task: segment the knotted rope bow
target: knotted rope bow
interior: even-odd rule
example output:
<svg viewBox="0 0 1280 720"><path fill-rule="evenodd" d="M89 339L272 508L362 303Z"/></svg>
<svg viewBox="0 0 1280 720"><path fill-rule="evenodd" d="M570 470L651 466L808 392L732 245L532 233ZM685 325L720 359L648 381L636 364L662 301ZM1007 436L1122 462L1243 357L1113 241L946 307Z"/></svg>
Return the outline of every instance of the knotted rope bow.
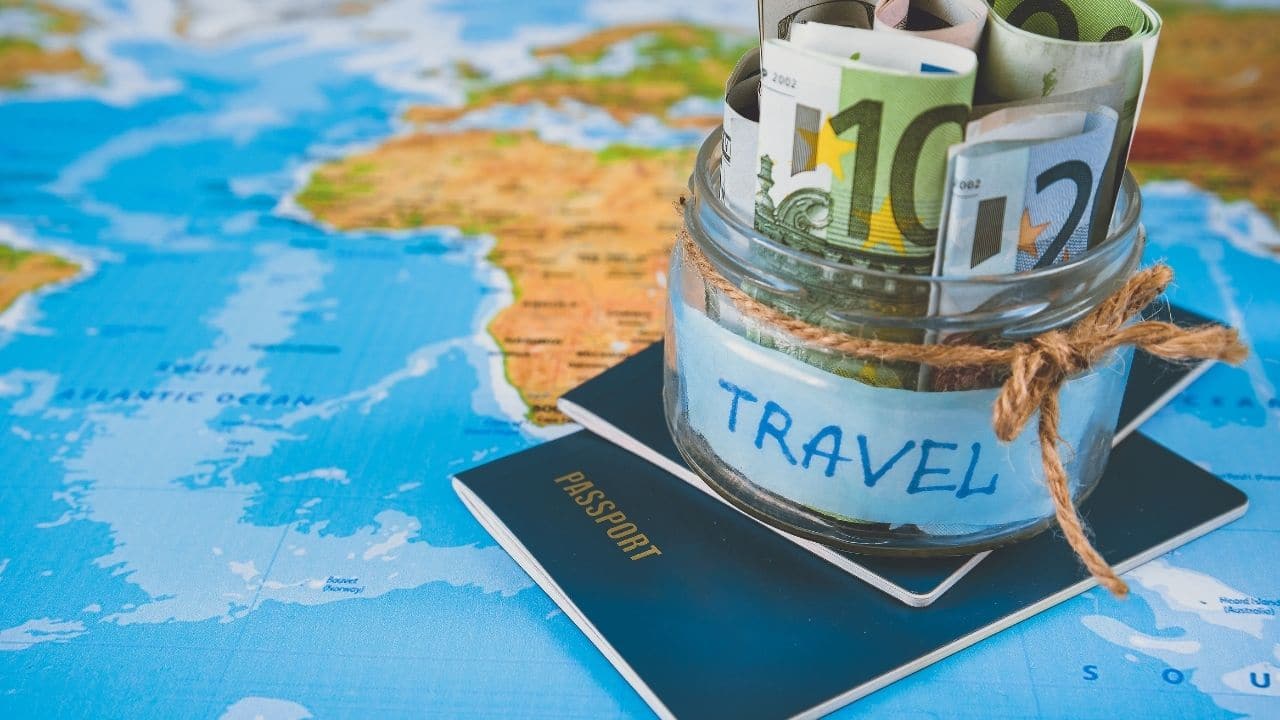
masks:
<svg viewBox="0 0 1280 720"><path fill-rule="evenodd" d="M745 314L780 328L806 342L864 360L915 362L939 368L1004 367L1010 369L994 404L992 422L997 437L1007 443L1019 436L1034 414L1039 412L1038 435L1047 486L1063 536L1095 579L1119 598L1128 594L1128 587L1092 544L1070 495L1068 478L1059 453L1059 390L1069 378L1086 370L1118 348L1132 346L1168 360L1216 359L1239 365L1248 356L1236 330L1213 324L1187 329L1170 323L1146 320L1130 324L1130 320L1162 294L1174 278L1171 268L1161 264L1136 273L1119 289L1071 327L1052 331L1012 346L995 348L972 345L921 345L862 338L813 325L754 299L719 273L684 229L677 235L685 256L707 282L726 296Z"/></svg>

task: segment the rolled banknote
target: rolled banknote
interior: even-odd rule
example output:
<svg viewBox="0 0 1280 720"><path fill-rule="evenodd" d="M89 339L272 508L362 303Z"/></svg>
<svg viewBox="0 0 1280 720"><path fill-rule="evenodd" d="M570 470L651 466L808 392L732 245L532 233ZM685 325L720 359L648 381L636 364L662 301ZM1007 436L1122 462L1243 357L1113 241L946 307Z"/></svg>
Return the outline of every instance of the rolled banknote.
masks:
<svg viewBox="0 0 1280 720"><path fill-rule="evenodd" d="M721 168L721 198L736 214L749 220L753 213L758 161L757 155L760 78L760 49L756 48L744 55L731 74L727 84L724 108L722 161ZM758 11L760 43L776 38L788 39L793 24L812 21L868 29L872 27L874 8L871 3L857 0L758 0Z"/></svg>
<svg viewBox="0 0 1280 720"><path fill-rule="evenodd" d="M755 222L757 229L781 243L845 262L913 274L930 273L943 197L947 147L960 141L964 123L968 120L977 60L973 52L956 46L921 38L808 22L792 26L790 40L769 40L763 47L758 179Z"/></svg>
<svg viewBox="0 0 1280 720"><path fill-rule="evenodd" d="M1102 241L1127 159L1161 28L1161 17L1142 0L993 0L977 82L976 101L980 105L1039 99L1056 103L1061 97L1115 85L1117 101L1108 104L1117 114L1117 141L1113 146L1107 174L1101 179L1094 227L1100 230L1090 239L1091 245Z"/></svg>
<svg viewBox="0 0 1280 720"><path fill-rule="evenodd" d="M758 0L758 13L760 45L771 39L788 39L791 25L802 22L817 22L868 29L873 26L874 3L855 0Z"/></svg>
<svg viewBox="0 0 1280 720"><path fill-rule="evenodd" d="M966 141L949 150L948 191L934 274L951 277L1005 274L1050 266L1080 257L1088 248L1092 210L1109 159L1117 122L1116 111L1102 106L1050 105L1037 108L1015 108L991 115L969 124ZM950 311L978 307L959 308L953 296Z"/></svg>
<svg viewBox="0 0 1280 720"><path fill-rule="evenodd" d="M875 9L873 29L877 31L909 33L919 37L950 43L976 51L982 36L988 13L987 5L980 0L881 0Z"/></svg>
<svg viewBox="0 0 1280 720"><path fill-rule="evenodd" d="M756 182L759 109L760 63L760 48L753 48L744 55L731 74L727 83L724 110L720 175L720 197L732 211L747 222L752 222Z"/></svg>
<svg viewBox="0 0 1280 720"><path fill-rule="evenodd" d="M1007 108L968 124L965 142L949 150L948 183L941 235L934 272L945 277L996 276L1067 262L1087 252L1095 205L1100 201L1100 180L1106 175L1118 117L1113 109L1101 105L1053 104ZM930 314L951 315L974 312L998 306L1010 288L985 284L951 284L934 286ZM920 390L960 390L994 386L1001 378L990 369L976 368L924 369L919 376ZM926 343L998 343L998 338L933 330L925 338Z"/></svg>
<svg viewBox="0 0 1280 720"><path fill-rule="evenodd" d="M753 214L758 158L757 154L760 78L760 61L759 48L754 48L740 61L731 74L726 91L721 178L721 198L736 214L749 220ZM873 3L854 0L758 0L760 42L776 38L788 39L793 24L813 21L866 29L872 28L874 8Z"/></svg>

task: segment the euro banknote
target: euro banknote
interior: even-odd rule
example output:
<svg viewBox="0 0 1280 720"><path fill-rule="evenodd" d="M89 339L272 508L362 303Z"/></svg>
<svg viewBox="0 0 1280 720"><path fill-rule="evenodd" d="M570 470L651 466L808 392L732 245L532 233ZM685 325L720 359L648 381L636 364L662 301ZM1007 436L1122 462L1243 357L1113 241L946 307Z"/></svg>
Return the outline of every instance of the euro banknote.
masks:
<svg viewBox="0 0 1280 720"><path fill-rule="evenodd" d="M741 59L729 78L724 105L723 146L721 172L721 198L734 213L749 220L753 214L758 158L755 153L758 141L760 50L758 46ZM759 41L761 46L770 39L788 39L792 25L812 21L868 29L874 24L874 3L857 0L758 0Z"/></svg>
<svg viewBox="0 0 1280 720"><path fill-rule="evenodd" d="M829 0L817 2L810 0L760 0L761 43L774 38L789 39L791 26L807 22L819 22L884 32L906 33L974 49L980 40L988 9L983 0L883 0L876 6L856 0ZM760 81L760 48L754 48L740 60L728 79L723 111L721 198L735 214L749 219L753 212L758 159L757 155Z"/></svg>
<svg viewBox="0 0 1280 720"><path fill-rule="evenodd" d="M876 2L863 2L859 0L758 0L759 35L762 46L769 39L788 39L791 26L805 22L813 22L893 32L904 32L961 46L973 50L979 45L988 12L987 4L981 0L880 0Z"/></svg>
<svg viewBox="0 0 1280 720"><path fill-rule="evenodd" d="M1106 174L1118 116L1107 106L1063 103L1009 107L969 123L966 141L949 152L947 198L934 274L947 277L998 276L1063 263L1079 257L1088 249L1094 206L1100 201L1100 179ZM930 303L930 314L948 316L988 310L1009 300L1002 295L1013 290L1003 284L936 284ZM919 376L919 390L959 390L994 386L1000 377L989 369L965 368L947 370L926 368ZM934 330L925 337L925 343L988 343L996 338Z"/></svg>
<svg viewBox="0 0 1280 720"><path fill-rule="evenodd" d="M1150 6L1140 0L993 0L976 87L976 101L979 105L1025 101L1057 102L1065 97L1115 86L1114 101L1107 104L1117 113L1116 138L1108 164L1108 171L1101 180L1094 228L1104 228L1110 216L1134 132L1161 28L1161 18ZM1090 240L1092 246L1105 239L1105 232L1096 232Z"/></svg>
<svg viewBox="0 0 1280 720"><path fill-rule="evenodd" d="M758 178L755 218L756 229L781 243L844 262L919 275L931 270L944 191L947 148L960 141L969 115L977 62L975 53L961 47L922 38L809 22L792 25L790 40L768 40L762 48Z"/></svg>
<svg viewBox="0 0 1280 720"><path fill-rule="evenodd" d="M935 274L950 277L1005 274L1042 268L1076 259L1087 252L1093 219L1093 208L1111 153L1117 122L1115 110L1102 106L1052 105L1004 110L968 124L966 141L949 151L947 195Z"/></svg>

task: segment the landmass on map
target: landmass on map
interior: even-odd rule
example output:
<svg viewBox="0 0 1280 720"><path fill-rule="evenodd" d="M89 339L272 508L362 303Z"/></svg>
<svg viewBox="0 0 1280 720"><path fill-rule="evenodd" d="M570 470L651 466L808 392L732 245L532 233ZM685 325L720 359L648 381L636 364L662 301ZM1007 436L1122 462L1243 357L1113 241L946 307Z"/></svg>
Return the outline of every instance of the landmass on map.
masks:
<svg viewBox="0 0 1280 720"><path fill-rule="evenodd" d="M530 409L530 419L543 425L564 422L554 402L564 392L660 338L664 297L662 282L671 241L680 224L672 204L684 187L693 159L692 150L653 150L616 146L597 152L544 142L531 132L509 133L473 130L455 133L415 134L395 139L374 150L320 168L297 200L320 218L339 228L400 228L452 225L468 233L492 235L496 240L489 258L511 277L515 303L499 311L488 327L502 353L508 378Z"/></svg>
<svg viewBox="0 0 1280 720"><path fill-rule="evenodd" d="M0 314L4 313L22 296L46 286L67 280L80 273L80 267L74 263L59 256L49 253L18 249L0 243Z"/></svg>
<svg viewBox="0 0 1280 720"><path fill-rule="evenodd" d="M557 396L661 336L664 260L678 220L668 207L684 188L694 153L617 147L595 153L548 142L532 134L454 129L462 117L498 105L575 103L602 109L624 124L644 114L672 126L714 126L719 118L681 112L691 98L719 103L724 79L752 39L712 28L664 23L616 27L532 51L540 70L520 78L494 82L481 68L462 62L441 70L466 88L466 103L455 107L419 106L404 113L415 130L374 149L326 165L317 170L297 199L314 217L340 228L406 228L445 224L496 238L491 259L511 277L515 303L497 314L489 328L501 351L507 375L530 408L530 418L541 425L565 421L553 407ZM1280 105L1271 101L1270 80L1280 74L1280 17L1264 12L1165 2L1160 7L1166 21L1131 160L1139 180L1184 178L1227 199L1248 199L1276 219L1280 213Z"/></svg>
<svg viewBox="0 0 1280 720"><path fill-rule="evenodd" d="M100 74L100 69L84 57L73 41L89 24L89 19L83 12L43 0L0 0L0 89L17 90L27 88L38 76L75 74L87 80L96 79Z"/></svg>
<svg viewBox="0 0 1280 720"><path fill-rule="evenodd" d="M1280 103L1276 102L1275 83L1280 74L1280 15L1262 10L1216 8L1200 4L1163 2L1156 5L1165 20L1131 156L1131 167L1139 180L1184 179L1229 200L1247 199L1275 221L1280 219Z"/></svg>
<svg viewBox="0 0 1280 720"><path fill-rule="evenodd" d="M318 219L339 228L406 228L445 225L496 238L490 259L510 276L515 302L496 315L488 327L500 350L507 377L527 404L531 421L542 425L566 422L554 405L561 394L661 337L665 296L663 282L670 245L680 223L672 205L685 189L696 151L691 148L664 150L616 145L594 152L541 140L535 133L453 129L447 124L492 105L541 102L553 107L568 101L604 109L622 123L643 115L659 116L670 125L714 127L717 117L679 114L680 105L694 97L718 103L726 76L751 43L749 38L704 27L669 24L643 24L606 29L569 43L535 49L543 69L529 77L492 84L478 68L462 64L450 70L469 86L467 105L456 108L414 108L405 113L408 120L423 127L374 149L320 167L296 199ZM632 64L621 73L614 54L627 54Z"/></svg>
<svg viewBox="0 0 1280 720"><path fill-rule="evenodd" d="M673 124L715 124L719 117L683 116L676 112L682 103L696 97L718 102L722 95L725 81L737 61L755 43L748 37L711 28L675 23L649 23L608 28L585 36L572 42L536 48L532 55L542 63L541 70L533 75L505 82L492 82L481 70L467 63L456 64L453 74L467 87L467 103L458 107L417 107L405 112L405 119L415 123L449 122L470 112L499 104L523 104L537 102L553 105L571 101L602 108L623 123L642 115L653 115Z"/></svg>

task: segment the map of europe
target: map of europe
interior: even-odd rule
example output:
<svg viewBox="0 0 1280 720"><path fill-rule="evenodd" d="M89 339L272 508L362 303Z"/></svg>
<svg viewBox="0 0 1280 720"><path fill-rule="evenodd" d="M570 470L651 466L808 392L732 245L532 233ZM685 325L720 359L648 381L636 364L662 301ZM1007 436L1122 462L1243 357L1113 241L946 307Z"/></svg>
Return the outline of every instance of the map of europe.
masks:
<svg viewBox="0 0 1280 720"><path fill-rule="evenodd" d="M555 398L661 336L666 256L694 149L717 122L722 79L753 39L754 3L744 0L320 1L0 0L0 666L0 717L267 718L344 717L648 717L649 709L578 630L474 521L450 490L450 475L569 431ZM1242 368L1215 367L1142 430L1248 492L1252 510L1241 520L1127 575L1135 594L1125 602L1093 590L841 710L842 717L1280 717L1280 462L1274 452L1280 426L1280 106L1273 95L1280 69L1280 17L1261 3L1160 5L1167 20L1132 160L1143 187L1149 260L1167 259L1179 274L1172 300L1238 327L1254 352Z"/></svg>

